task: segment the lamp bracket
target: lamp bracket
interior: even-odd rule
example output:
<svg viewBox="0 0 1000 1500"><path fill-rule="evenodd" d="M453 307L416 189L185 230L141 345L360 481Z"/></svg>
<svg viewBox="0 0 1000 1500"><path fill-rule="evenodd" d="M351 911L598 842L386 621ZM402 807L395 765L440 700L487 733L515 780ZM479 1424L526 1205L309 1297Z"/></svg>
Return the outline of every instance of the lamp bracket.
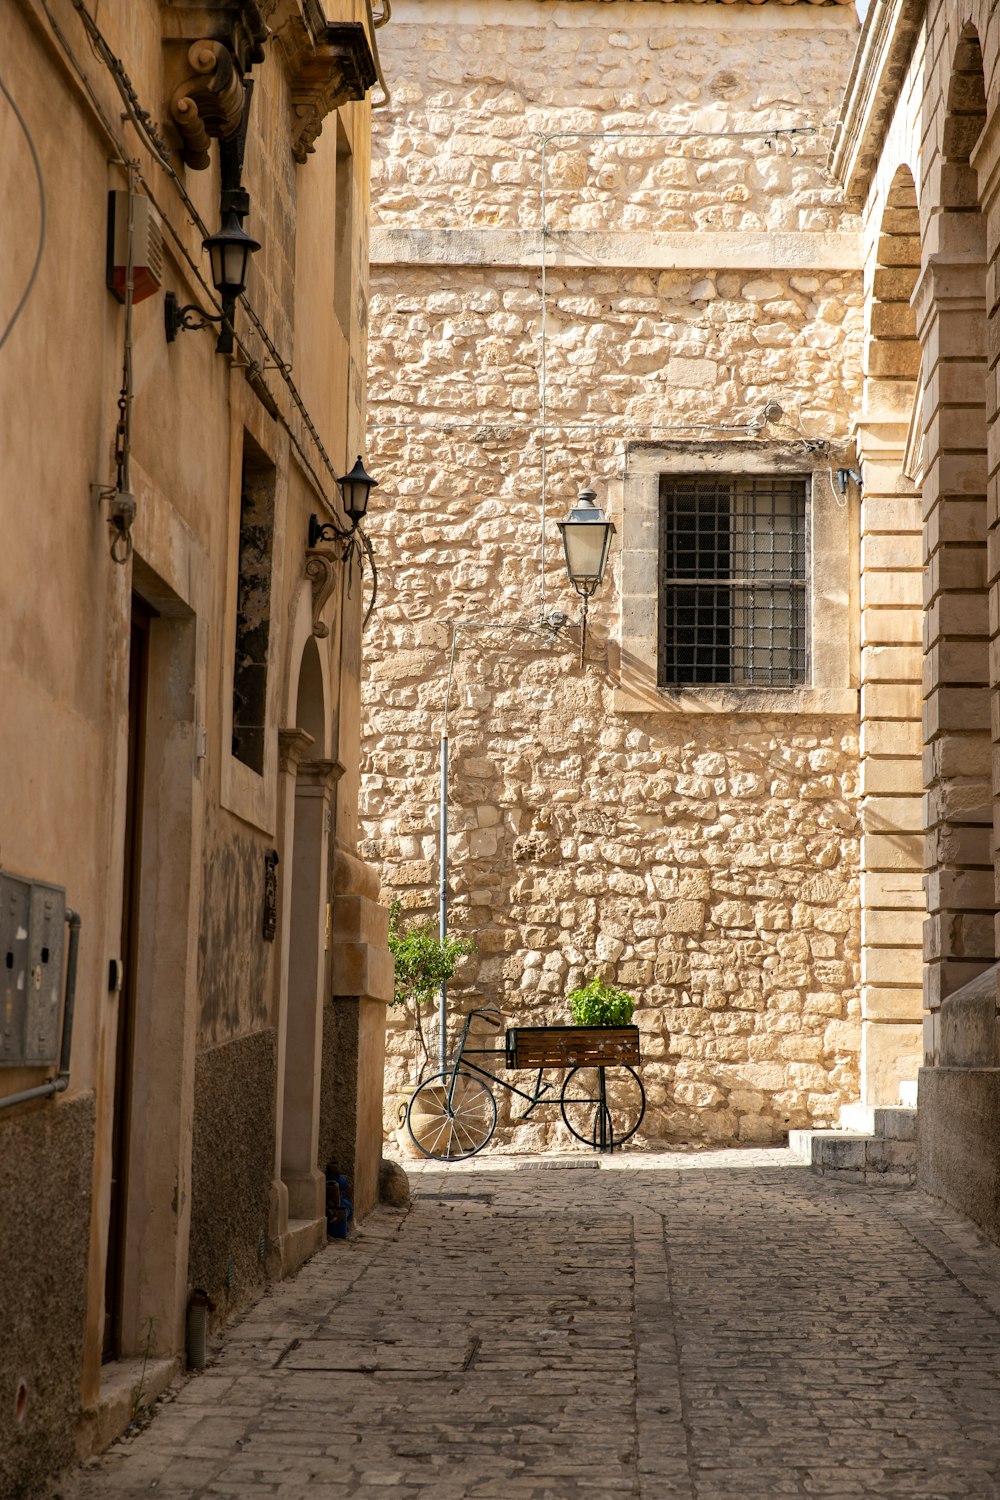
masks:
<svg viewBox="0 0 1000 1500"><path fill-rule="evenodd" d="M340 527L334 522L321 523L314 512L309 519L308 542L310 549L314 549L321 544L342 541L346 543L343 555L345 559L352 543L356 527L346 530Z"/></svg>
<svg viewBox="0 0 1000 1500"><path fill-rule="evenodd" d="M169 291L165 293L164 316L167 343L174 342L178 333L182 331L196 331L215 323L222 324L225 316L209 314L196 303L180 305L175 293Z"/></svg>

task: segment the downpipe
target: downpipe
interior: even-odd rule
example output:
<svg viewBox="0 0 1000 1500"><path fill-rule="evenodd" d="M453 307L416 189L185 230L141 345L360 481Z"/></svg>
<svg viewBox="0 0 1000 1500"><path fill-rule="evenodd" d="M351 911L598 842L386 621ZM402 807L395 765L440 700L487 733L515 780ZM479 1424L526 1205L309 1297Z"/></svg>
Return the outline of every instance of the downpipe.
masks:
<svg viewBox="0 0 1000 1500"><path fill-rule="evenodd" d="M66 919L70 928L67 961L66 991L62 1022L59 1068L57 1076L47 1082L5 1097L0 1098L0 1110L33 1100L50 1097L65 1091L69 1084L73 1021L80 931L82 926L82 919L76 911L66 908Z"/></svg>

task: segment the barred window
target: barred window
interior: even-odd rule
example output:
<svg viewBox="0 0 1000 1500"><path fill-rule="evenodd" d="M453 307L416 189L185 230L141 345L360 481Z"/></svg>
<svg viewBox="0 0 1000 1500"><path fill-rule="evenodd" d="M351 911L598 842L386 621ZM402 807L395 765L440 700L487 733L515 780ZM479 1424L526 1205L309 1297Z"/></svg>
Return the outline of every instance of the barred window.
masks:
<svg viewBox="0 0 1000 1500"><path fill-rule="evenodd" d="M658 624L658 680L661 687L691 684L721 684L739 686L800 686L808 679L807 605L806 480L801 477L709 474L694 476L663 474L660 478L660 566Z"/></svg>

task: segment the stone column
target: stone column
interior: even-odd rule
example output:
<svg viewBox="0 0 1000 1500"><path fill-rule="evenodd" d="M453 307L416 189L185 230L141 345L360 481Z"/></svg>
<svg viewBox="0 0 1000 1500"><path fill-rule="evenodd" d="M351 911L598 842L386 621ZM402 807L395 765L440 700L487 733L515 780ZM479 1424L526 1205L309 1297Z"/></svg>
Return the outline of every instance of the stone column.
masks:
<svg viewBox="0 0 1000 1500"><path fill-rule="evenodd" d="M279 729L279 741L276 836L280 862L278 875L279 893L276 945L274 1018L276 1033L276 1087L274 1175L270 1194L269 1237L272 1243L280 1243L288 1228L288 1192L281 1175L287 999L288 995L289 917L292 902L293 844L295 809L295 790L299 761L308 755L315 742L306 731L293 727Z"/></svg>
<svg viewBox="0 0 1000 1500"><path fill-rule="evenodd" d="M924 361L925 472L923 502L924 563L924 784L926 791L927 922L925 928L925 1062L939 1061L941 1001L994 962L994 900L992 836L988 596L987 592L985 372L986 326L984 250L981 216L944 214L934 222L929 253L913 298Z"/></svg>
<svg viewBox="0 0 1000 1500"><path fill-rule="evenodd" d="M861 513L861 763L862 875L861 879L862 991L861 1103L866 1106L897 1104L901 1080L914 1078L921 1054L923 879L921 744L921 656L922 548L920 500L901 473L915 388L913 380L894 377L891 381L868 379L858 441L864 479Z"/></svg>
<svg viewBox="0 0 1000 1500"><path fill-rule="evenodd" d="M287 921L289 936L281 1158L281 1176L288 1193L289 1219L316 1220L325 1215L325 1177L317 1165L322 1047L322 1003L325 957L326 899L333 787L344 769L337 760L299 760L295 787L290 910Z"/></svg>
<svg viewBox="0 0 1000 1500"><path fill-rule="evenodd" d="M336 1103L332 1144L339 1164L353 1180L355 1211L363 1215L378 1201L378 1176L382 1150L382 1112L386 1003L393 994L393 963L387 947L389 913L379 903L379 881L375 872L352 853L338 846L335 851L331 963L331 992L334 1015L333 1092Z"/></svg>

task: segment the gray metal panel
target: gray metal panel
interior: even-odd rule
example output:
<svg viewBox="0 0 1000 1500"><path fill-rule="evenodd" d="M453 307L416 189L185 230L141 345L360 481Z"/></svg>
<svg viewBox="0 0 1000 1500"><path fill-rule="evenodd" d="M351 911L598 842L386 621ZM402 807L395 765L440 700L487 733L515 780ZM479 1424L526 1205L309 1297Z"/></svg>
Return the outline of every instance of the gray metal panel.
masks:
<svg viewBox="0 0 1000 1500"><path fill-rule="evenodd" d="M0 872L0 1025L0 1065L22 1065L27 1000L31 885L28 881Z"/></svg>
<svg viewBox="0 0 1000 1500"><path fill-rule="evenodd" d="M28 987L24 1048L24 1062L31 1064L56 1063L59 1052L59 1025L62 994L63 954L65 931L65 894L64 889L34 881L31 892Z"/></svg>
<svg viewBox="0 0 1000 1500"><path fill-rule="evenodd" d="M54 1064L58 1059L65 930L65 889L0 872L0 1066L37 1066Z"/></svg>

